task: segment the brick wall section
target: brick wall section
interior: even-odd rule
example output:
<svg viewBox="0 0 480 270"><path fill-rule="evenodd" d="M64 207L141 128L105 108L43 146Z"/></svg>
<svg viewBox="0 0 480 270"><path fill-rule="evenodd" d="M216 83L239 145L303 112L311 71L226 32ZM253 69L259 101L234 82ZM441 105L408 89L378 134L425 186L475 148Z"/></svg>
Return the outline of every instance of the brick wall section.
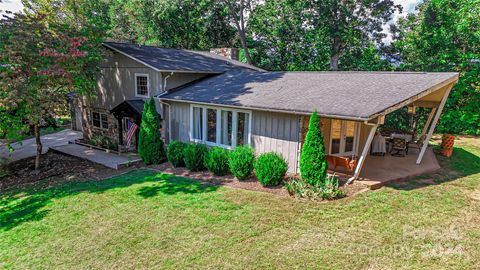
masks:
<svg viewBox="0 0 480 270"><path fill-rule="evenodd" d="M210 48L210 53L220 55L233 60L239 60L239 49L235 48L212 48L211 50Z"/></svg>

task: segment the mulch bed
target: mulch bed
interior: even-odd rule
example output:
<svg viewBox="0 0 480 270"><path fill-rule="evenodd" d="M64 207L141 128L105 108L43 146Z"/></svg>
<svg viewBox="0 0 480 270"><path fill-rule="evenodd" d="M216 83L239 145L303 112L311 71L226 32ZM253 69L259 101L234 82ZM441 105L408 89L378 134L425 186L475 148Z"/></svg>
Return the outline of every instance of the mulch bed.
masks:
<svg viewBox="0 0 480 270"><path fill-rule="evenodd" d="M63 181L67 178L70 179L90 179L99 180L111 177L132 169L132 167L126 168L122 170L114 170L92 162L74 157L60 154L49 151L41 156L41 168L38 172L34 170L35 157L28 158L12 162L2 167L3 172L6 172L6 176L0 177L0 192L15 188L19 188L37 183L44 180L46 185L53 185Z"/></svg>
<svg viewBox="0 0 480 270"><path fill-rule="evenodd" d="M192 172L185 168L175 168L170 163L166 162L159 165L152 165L147 167L152 169L182 177L198 180L202 182L210 184L226 186L234 188L271 193L282 196L290 196L287 191L283 186L267 187L263 187L257 179L253 177L252 178L240 181L232 175L222 176L216 176L212 173L208 171ZM347 186L343 185L346 183L346 178L340 177L340 183L346 191L346 197L350 197L358 193L369 190L366 186L357 182Z"/></svg>
<svg viewBox="0 0 480 270"><path fill-rule="evenodd" d="M132 169L145 167L142 163L119 170L115 170L89 161L74 157L49 151L41 157L41 168L38 172L34 170L34 157L24 159L10 163L1 169L7 172L7 176L0 176L0 192L4 192L11 189L20 188L40 182L45 186L52 186L67 181L70 179L100 180L124 173ZM255 177L240 181L231 175L223 176L215 176L210 171L192 172L185 168L174 168L170 163L166 162L159 165L146 166L146 168L200 181L207 184L227 186L233 188L264 192L282 196L290 196L287 191L283 186L269 187L263 187ZM364 185L358 183L354 183L345 187L347 198L367 189ZM341 184L344 185L346 179L340 177Z"/></svg>

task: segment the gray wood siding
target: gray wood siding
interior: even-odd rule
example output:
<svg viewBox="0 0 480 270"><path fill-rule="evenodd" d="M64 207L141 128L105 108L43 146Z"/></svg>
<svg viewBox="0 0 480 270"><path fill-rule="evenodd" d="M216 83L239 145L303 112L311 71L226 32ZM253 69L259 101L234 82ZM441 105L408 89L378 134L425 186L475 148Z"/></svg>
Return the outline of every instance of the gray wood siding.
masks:
<svg viewBox="0 0 480 270"><path fill-rule="evenodd" d="M96 95L92 99L90 104L95 107L103 108L109 110L113 108L122 102L128 99L138 99L141 97L136 97L135 80L135 73L149 74L149 90L150 95L157 95L161 89L161 74L152 69L141 64L127 57L117 53L114 53L106 59L101 66L101 72L97 80Z"/></svg>
<svg viewBox="0 0 480 270"><path fill-rule="evenodd" d="M300 125L300 118L298 115L279 113L275 113L259 111L253 111L252 117L253 121L252 126L252 142L257 154L268 152L275 152L281 154L288 163L289 167L288 171L292 173L296 172L297 167Z"/></svg>
<svg viewBox="0 0 480 270"><path fill-rule="evenodd" d="M186 103L176 102L170 102L171 110L171 116L172 118L170 122L171 126L171 139L186 142L190 140L189 136L190 122L190 104Z"/></svg>
<svg viewBox="0 0 480 270"><path fill-rule="evenodd" d="M298 159L299 123L300 117L292 114L274 113L258 111L252 111L252 124L251 137L252 145L255 149L257 154L268 152L275 152L281 154L289 164L289 172L296 173ZM179 102L169 102L171 109L171 126L166 122L167 130L171 127L171 136L171 140L189 141L190 117L190 104ZM168 116L165 121L168 122ZM168 112L168 107L165 111Z"/></svg>

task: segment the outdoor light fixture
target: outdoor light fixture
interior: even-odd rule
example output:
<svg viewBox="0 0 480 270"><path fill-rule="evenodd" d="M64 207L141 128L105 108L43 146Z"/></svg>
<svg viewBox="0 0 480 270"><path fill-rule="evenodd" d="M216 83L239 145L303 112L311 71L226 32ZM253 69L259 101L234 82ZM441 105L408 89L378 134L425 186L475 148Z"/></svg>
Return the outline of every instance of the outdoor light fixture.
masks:
<svg viewBox="0 0 480 270"><path fill-rule="evenodd" d="M408 111L408 114L415 114L416 110L416 106L409 106L407 107Z"/></svg>

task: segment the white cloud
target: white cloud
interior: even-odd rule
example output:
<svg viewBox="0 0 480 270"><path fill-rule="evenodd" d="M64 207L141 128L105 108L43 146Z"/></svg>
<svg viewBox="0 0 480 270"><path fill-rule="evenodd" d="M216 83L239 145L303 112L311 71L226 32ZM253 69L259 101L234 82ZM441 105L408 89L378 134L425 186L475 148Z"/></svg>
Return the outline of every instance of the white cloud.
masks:
<svg viewBox="0 0 480 270"><path fill-rule="evenodd" d="M23 8L23 6L20 0L2 0L0 3L0 15L2 15L4 14L6 10L13 12L18 12L22 10Z"/></svg>
<svg viewBox="0 0 480 270"><path fill-rule="evenodd" d="M408 13L412 13L416 11L415 10L416 6L422 2L424 0L393 0L396 5L400 4L403 8L403 9L402 13L396 12L393 16L393 18L391 22L383 26L383 32L387 34L387 37L383 39L383 42L388 44L392 41L392 37L390 33L389 32L389 24L392 22L397 22L399 18L405 17Z"/></svg>

